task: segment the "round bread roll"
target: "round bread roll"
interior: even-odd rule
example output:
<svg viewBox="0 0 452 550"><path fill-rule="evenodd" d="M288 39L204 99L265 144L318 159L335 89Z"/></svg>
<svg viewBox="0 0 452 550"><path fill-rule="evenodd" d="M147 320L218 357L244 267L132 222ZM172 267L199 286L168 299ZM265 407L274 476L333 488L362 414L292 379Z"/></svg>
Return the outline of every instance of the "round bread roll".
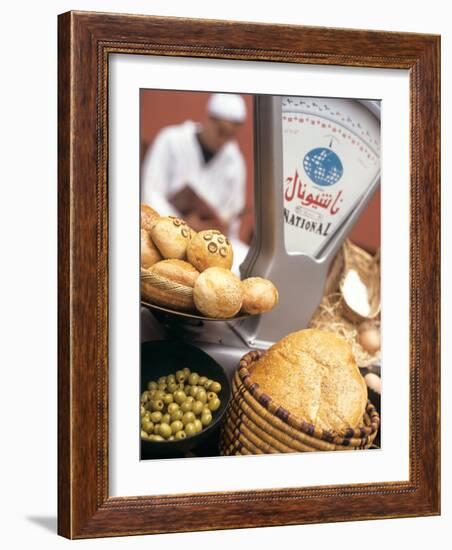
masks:
<svg viewBox="0 0 452 550"><path fill-rule="evenodd" d="M350 345L342 338L333 333L316 329L308 329L289 334L270 348L251 368L250 380L255 383L278 404L296 416L322 429L340 431L349 428L356 428L361 425L367 402L367 386L358 368Z"/></svg>
<svg viewBox="0 0 452 550"><path fill-rule="evenodd" d="M173 259L159 261L148 269L142 269L141 274L141 295L144 300L162 306L183 311L194 311L193 287L200 273L190 264L182 260Z"/></svg>
<svg viewBox="0 0 452 550"><path fill-rule="evenodd" d="M157 262L161 261L163 258L154 244L147 230L141 227L141 266L145 268L149 268Z"/></svg>
<svg viewBox="0 0 452 550"><path fill-rule="evenodd" d="M223 235L219 230L205 230L199 232L191 240L187 248L187 260L201 272L210 267L219 267L229 269L232 267L233 259L233 254L232 247L228 238Z"/></svg>
<svg viewBox="0 0 452 550"><path fill-rule="evenodd" d="M141 228L143 228L149 232L152 228L155 223L160 217L160 216L154 209L147 205L141 202Z"/></svg>
<svg viewBox="0 0 452 550"><path fill-rule="evenodd" d="M150 232L153 241L164 258L169 259L184 259L186 255L187 246L190 241L192 235L192 231L186 223L182 220L172 216L160 217L153 226Z"/></svg>
<svg viewBox="0 0 452 550"><path fill-rule="evenodd" d="M269 280L259 277L252 277L242 281L243 300L242 307L242 311L249 314L259 314L271 310L278 302L278 291L274 284Z"/></svg>
<svg viewBox="0 0 452 550"><path fill-rule="evenodd" d="M242 291L241 282L239 278L229 270L221 267L213 267L205 270L200 274L195 283L193 295L196 308L205 316L215 318L226 318L233 317L240 310L242 303Z"/></svg>

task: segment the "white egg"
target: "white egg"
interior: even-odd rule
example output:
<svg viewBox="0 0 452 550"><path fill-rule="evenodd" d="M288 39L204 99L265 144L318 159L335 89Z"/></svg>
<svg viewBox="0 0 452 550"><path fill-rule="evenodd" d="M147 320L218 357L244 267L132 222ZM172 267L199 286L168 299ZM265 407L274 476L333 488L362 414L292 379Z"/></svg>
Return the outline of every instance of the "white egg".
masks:
<svg viewBox="0 0 452 550"><path fill-rule="evenodd" d="M364 379L368 388L379 394L381 394L381 379L377 374L373 373L369 373L364 376Z"/></svg>

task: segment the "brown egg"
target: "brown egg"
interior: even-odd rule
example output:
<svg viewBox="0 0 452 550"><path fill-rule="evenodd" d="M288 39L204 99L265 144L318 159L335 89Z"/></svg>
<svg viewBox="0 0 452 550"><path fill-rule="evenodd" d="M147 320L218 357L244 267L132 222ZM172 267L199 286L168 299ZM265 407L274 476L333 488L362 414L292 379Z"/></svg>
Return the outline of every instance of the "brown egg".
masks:
<svg viewBox="0 0 452 550"><path fill-rule="evenodd" d="M361 345L368 353L372 355L379 351L381 346L380 339L380 330L375 326L373 327L366 327L360 330L358 338Z"/></svg>

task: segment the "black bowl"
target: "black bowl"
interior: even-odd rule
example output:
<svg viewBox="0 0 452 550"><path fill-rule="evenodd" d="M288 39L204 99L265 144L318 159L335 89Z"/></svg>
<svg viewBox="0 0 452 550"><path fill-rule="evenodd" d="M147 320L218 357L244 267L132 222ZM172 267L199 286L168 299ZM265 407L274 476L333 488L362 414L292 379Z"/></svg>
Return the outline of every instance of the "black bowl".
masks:
<svg viewBox="0 0 452 550"><path fill-rule="evenodd" d="M231 393L230 385L227 375L221 366L205 352L187 343L170 341L159 341L145 342L141 344L141 392L146 391L148 382L170 374L187 367L193 372L197 372L201 376L205 376L220 383L222 388L219 394L221 404L218 410L213 413L212 423L200 432L181 440L156 442L141 439L141 459L172 457L182 457L219 429L219 424L228 404Z"/></svg>

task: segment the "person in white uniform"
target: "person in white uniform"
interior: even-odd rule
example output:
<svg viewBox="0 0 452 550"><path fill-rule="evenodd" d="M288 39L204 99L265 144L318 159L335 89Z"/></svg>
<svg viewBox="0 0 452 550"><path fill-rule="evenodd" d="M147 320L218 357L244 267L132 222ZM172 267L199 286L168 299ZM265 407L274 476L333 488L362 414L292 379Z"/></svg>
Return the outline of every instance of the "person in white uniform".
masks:
<svg viewBox="0 0 452 550"><path fill-rule="evenodd" d="M235 94L212 94L207 105L207 115L202 124L189 121L162 129L147 152L143 162L141 177L141 201L155 208L161 215L173 215L181 217L196 231L205 229L216 228L228 235L232 242L236 259L234 263L236 272L247 251L247 246L238 239L240 216L245 206L245 192L246 170L244 159L235 140L236 134L246 118L246 106L242 97Z"/></svg>

